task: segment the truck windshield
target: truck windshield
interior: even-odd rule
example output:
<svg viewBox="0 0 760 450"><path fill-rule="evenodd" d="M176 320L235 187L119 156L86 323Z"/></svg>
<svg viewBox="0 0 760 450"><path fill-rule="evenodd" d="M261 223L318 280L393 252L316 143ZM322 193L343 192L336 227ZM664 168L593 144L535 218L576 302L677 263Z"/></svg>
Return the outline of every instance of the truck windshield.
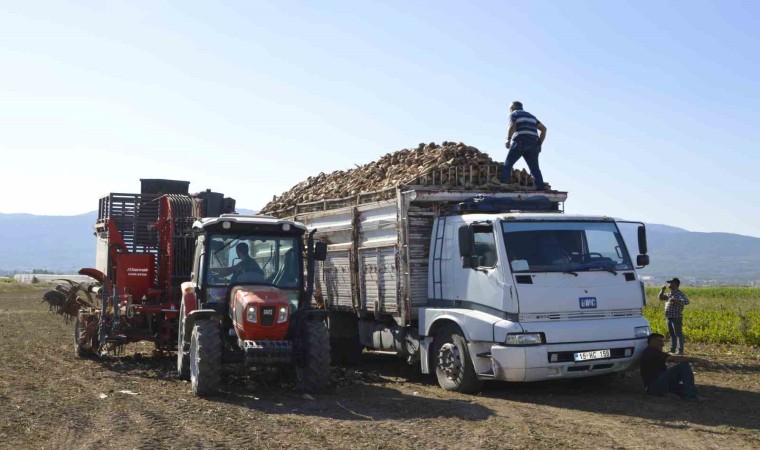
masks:
<svg viewBox="0 0 760 450"><path fill-rule="evenodd" d="M242 283L271 285L284 289L299 289L301 282L301 274L300 259L301 255L300 238L294 237L255 235L219 235L211 235L209 241L209 254L205 279L208 285L215 286L226 286L233 283Z"/></svg>
<svg viewBox="0 0 760 450"><path fill-rule="evenodd" d="M574 273L584 271L604 270L613 272L633 269L624 241L615 223L611 222L578 222L568 221L546 222L501 222L508 257L513 272L569 272Z"/></svg>

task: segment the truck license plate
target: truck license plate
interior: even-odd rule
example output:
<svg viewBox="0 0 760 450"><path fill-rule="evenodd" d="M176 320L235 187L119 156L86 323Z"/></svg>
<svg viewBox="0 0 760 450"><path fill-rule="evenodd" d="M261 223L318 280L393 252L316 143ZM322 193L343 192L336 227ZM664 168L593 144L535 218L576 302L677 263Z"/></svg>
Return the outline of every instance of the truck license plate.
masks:
<svg viewBox="0 0 760 450"><path fill-rule="evenodd" d="M609 358L611 354L610 355L610 350L598 350L594 351L574 353L574 359L576 362L597 359Z"/></svg>

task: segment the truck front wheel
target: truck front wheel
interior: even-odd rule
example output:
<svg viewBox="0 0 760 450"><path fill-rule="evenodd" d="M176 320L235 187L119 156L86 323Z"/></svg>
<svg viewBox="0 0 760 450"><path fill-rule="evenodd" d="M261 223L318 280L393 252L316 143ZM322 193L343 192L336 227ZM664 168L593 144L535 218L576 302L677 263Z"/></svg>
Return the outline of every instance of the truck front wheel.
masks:
<svg viewBox="0 0 760 450"><path fill-rule="evenodd" d="M436 333L432 355L435 368L435 372L439 385L446 390L464 393L474 393L481 390L483 382L479 380L473 366L465 339L459 327L451 323L444 326Z"/></svg>
<svg viewBox="0 0 760 450"><path fill-rule="evenodd" d="M200 320L193 326L190 348L190 377L193 393L197 396L207 396L215 394L221 381L221 356L222 350L219 327L210 320Z"/></svg>

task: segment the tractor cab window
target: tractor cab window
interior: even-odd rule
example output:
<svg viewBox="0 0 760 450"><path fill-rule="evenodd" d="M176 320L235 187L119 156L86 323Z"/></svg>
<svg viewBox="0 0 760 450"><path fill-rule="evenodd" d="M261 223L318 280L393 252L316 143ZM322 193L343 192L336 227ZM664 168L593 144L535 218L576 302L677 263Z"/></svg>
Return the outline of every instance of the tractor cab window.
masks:
<svg viewBox="0 0 760 450"><path fill-rule="evenodd" d="M207 278L207 284L214 286L224 286L235 283L272 285L284 289L299 289L301 281L300 253L301 249L299 238L293 237L254 235L214 235L210 237Z"/></svg>

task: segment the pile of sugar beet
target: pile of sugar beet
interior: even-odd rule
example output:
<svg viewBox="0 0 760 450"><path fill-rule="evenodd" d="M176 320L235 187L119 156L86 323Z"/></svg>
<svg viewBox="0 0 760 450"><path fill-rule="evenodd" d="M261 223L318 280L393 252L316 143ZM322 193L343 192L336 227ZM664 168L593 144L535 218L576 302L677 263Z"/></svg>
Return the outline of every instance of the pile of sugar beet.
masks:
<svg viewBox="0 0 760 450"><path fill-rule="evenodd" d="M434 184L446 189L458 189L503 190L507 189L528 190L534 187L534 180L525 169L513 171L509 186L499 182L499 175L503 167L503 163L493 161L489 155L462 143L444 141L442 145L420 143L416 149L404 149L388 154L373 162L347 170L339 170L328 174L322 173L316 176L310 177L278 196L262 208L261 212L268 213L293 207L297 204L355 196L360 193L373 192L404 185L425 184ZM466 173L467 176L455 177L455 173ZM546 184L546 190L551 188Z"/></svg>

